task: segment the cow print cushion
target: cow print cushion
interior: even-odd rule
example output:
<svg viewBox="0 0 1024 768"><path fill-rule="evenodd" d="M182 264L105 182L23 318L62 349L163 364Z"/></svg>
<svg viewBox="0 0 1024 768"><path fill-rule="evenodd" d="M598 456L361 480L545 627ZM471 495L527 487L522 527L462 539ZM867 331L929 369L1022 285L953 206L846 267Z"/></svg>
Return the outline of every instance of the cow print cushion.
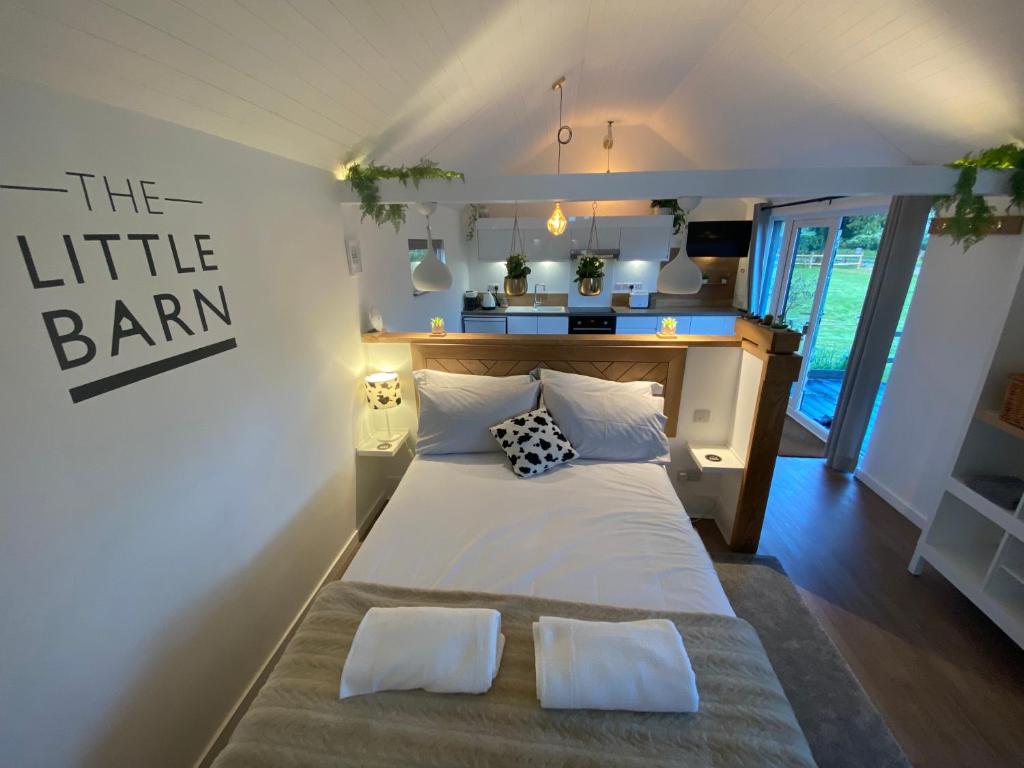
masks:
<svg viewBox="0 0 1024 768"><path fill-rule="evenodd" d="M541 474L554 467L577 457L577 453L544 407L542 407L490 427L490 431L510 460L513 470L519 477L528 477Z"/></svg>

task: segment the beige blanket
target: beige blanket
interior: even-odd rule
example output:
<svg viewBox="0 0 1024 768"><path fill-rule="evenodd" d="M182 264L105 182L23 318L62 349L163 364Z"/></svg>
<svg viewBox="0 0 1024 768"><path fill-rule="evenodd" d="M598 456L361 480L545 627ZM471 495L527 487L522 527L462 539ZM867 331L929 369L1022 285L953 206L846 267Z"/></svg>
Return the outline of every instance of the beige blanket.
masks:
<svg viewBox="0 0 1024 768"><path fill-rule="evenodd" d="M715 615L658 613L516 596L416 590L337 581L323 588L269 679L215 763L215 768L279 766L537 766L757 766L814 766L810 750L753 628L741 619ZM531 624L540 614L597 620L628 620L662 615L677 623L696 673L701 702L698 714L649 714L591 711L541 710L536 695ZM383 693L338 700L340 675L355 630L369 606L433 605L491 607L501 612L506 644L499 674L492 689L484 695L440 695L420 691Z"/></svg>

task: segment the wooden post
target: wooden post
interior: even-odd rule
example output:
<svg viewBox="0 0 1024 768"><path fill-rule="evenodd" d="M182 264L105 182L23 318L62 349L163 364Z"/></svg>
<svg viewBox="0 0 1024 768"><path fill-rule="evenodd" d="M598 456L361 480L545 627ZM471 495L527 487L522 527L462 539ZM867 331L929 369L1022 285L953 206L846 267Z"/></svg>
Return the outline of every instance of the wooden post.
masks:
<svg viewBox="0 0 1024 768"><path fill-rule="evenodd" d="M752 428L729 546L733 551L751 553L757 551L786 415L791 386L799 375L802 359L795 351L799 346L800 334L790 331L776 331L741 318L736 324L736 332L743 340L744 350L758 356L763 362Z"/></svg>

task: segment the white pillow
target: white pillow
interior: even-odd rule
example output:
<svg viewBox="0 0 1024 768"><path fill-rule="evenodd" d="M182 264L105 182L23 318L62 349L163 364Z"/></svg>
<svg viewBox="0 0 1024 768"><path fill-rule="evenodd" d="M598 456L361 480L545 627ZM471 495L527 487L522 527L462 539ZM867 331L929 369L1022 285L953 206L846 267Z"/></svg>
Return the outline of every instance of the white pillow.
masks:
<svg viewBox="0 0 1024 768"><path fill-rule="evenodd" d="M541 474L554 467L576 458L576 453L547 410L542 407L535 410L507 420L490 428L491 433L509 458L513 472L520 477L529 477Z"/></svg>
<svg viewBox="0 0 1024 768"><path fill-rule="evenodd" d="M612 396L549 379L543 383L543 403L578 454L583 459L614 461L655 461L668 464L670 460L670 448L664 429L667 419L661 411L661 398L620 391Z"/></svg>
<svg viewBox="0 0 1024 768"><path fill-rule="evenodd" d="M508 383L530 383L534 378L527 374L504 377L452 373L427 369L418 369L413 372L414 381L419 389L426 386L437 387L456 387L469 386L480 387L501 386Z"/></svg>
<svg viewBox="0 0 1024 768"><path fill-rule="evenodd" d="M419 418L416 452L425 455L440 454L496 452L498 448L489 431L491 426L509 418L536 409L541 383L532 380L528 382L507 381L499 385L490 381L482 386L477 382L468 382L462 386L423 386L419 388ZM486 379L492 377L468 377Z"/></svg>
<svg viewBox="0 0 1024 768"><path fill-rule="evenodd" d="M564 372L546 368L538 368L532 372L545 384L550 381L583 388L610 395L626 392L639 395L661 396L664 390L663 385L657 382L645 381L622 382L610 381L590 376Z"/></svg>

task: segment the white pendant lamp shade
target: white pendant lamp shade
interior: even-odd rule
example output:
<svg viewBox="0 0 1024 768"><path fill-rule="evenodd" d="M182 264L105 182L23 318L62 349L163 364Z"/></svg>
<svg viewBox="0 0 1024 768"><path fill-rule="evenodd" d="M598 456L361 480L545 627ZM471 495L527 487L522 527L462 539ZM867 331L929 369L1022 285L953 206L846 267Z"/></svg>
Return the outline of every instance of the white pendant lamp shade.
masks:
<svg viewBox="0 0 1024 768"><path fill-rule="evenodd" d="M700 291L703 283L703 275L701 270L688 256L686 250L686 233L684 229L681 243L676 256L667 263L659 272L657 284L658 293L677 294L694 294Z"/></svg>
<svg viewBox="0 0 1024 768"><path fill-rule="evenodd" d="M430 226L429 217L436 209L436 203L417 203L417 211L427 218L427 254L412 273L412 280L414 288L418 291L427 292L445 291L451 288L453 283L453 277L451 272L448 268L438 257L435 249Z"/></svg>
<svg viewBox="0 0 1024 768"><path fill-rule="evenodd" d="M700 269L685 253L685 249L681 249L676 257L667 263L661 270L658 277L657 288L658 293L677 294L693 294L699 292L702 286L703 275Z"/></svg>
<svg viewBox="0 0 1024 768"><path fill-rule="evenodd" d="M427 254L413 272L412 277L413 284L416 290L426 292L444 291L450 289L453 283L453 277L451 272L445 264L440 261L434 248L432 239L428 239Z"/></svg>
<svg viewBox="0 0 1024 768"><path fill-rule="evenodd" d="M681 197L676 200L680 208L688 214L694 210L702 201L702 197L698 196L691 196L687 197Z"/></svg>

